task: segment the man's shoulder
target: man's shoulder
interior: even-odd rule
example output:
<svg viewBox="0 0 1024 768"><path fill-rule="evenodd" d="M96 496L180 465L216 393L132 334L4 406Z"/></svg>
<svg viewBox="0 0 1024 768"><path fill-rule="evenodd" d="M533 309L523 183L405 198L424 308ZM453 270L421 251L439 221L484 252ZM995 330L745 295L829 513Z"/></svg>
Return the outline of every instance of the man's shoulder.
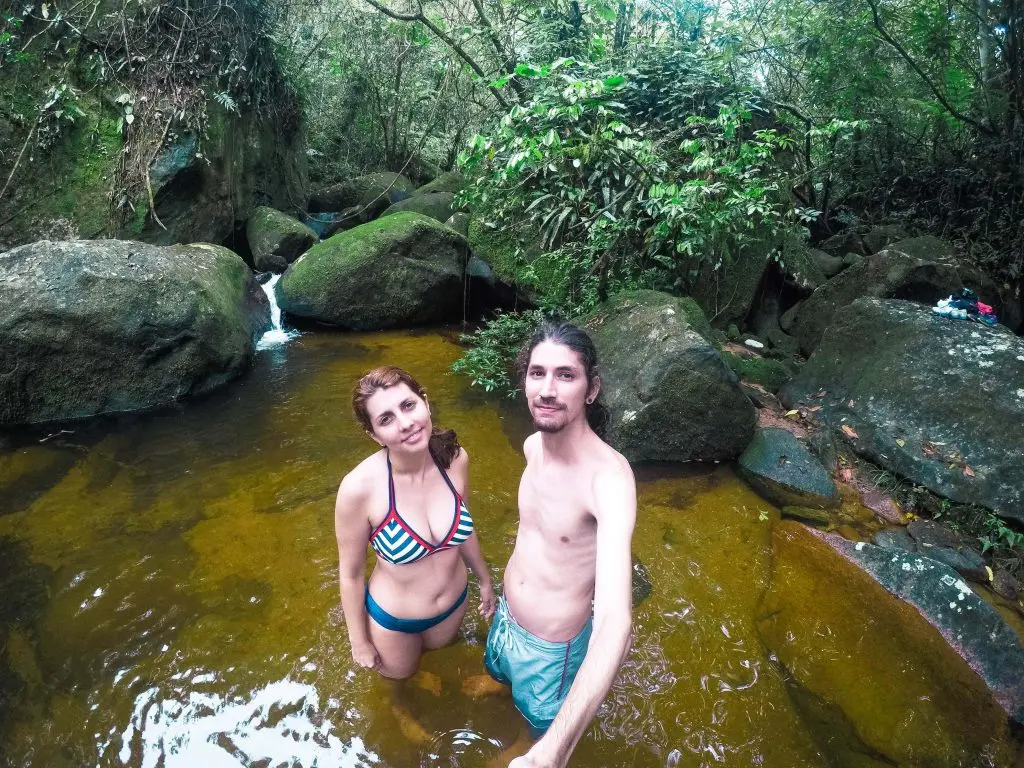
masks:
<svg viewBox="0 0 1024 768"><path fill-rule="evenodd" d="M524 441L523 446L523 451L525 458L529 461L539 445L541 440L541 435L539 431L531 433Z"/></svg>
<svg viewBox="0 0 1024 768"><path fill-rule="evenodd" d="M596 478L609 477L619 481L627 480L631 483L635 482L631 466L625 457L602 439L598 438L590 455L591 464Z"/></svg>

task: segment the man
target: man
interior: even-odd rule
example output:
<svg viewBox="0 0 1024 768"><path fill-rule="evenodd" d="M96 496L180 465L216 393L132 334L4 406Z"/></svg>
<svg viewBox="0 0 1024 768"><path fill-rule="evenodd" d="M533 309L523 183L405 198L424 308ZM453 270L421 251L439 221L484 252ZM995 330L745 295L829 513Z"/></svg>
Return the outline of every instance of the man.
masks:
<svg viewBox="0 0 1024 768"><path fill-rule="evenodd" d="M635 520L635 482L628 462L598 436L607 413L598 400L601 386L593 342L582 330L566 323L546 325L530 341L520 357L519 368L533 421L538 431L524 441L527 464L519 489L520 521L515 548L504 574L504 592L488 637L485 662L493 678L512 687L513 700L528 722L533 736L543 734L524 756L511 761L510 768L563 768L606 695L629 649L631 633L631 541Z"/></svg>

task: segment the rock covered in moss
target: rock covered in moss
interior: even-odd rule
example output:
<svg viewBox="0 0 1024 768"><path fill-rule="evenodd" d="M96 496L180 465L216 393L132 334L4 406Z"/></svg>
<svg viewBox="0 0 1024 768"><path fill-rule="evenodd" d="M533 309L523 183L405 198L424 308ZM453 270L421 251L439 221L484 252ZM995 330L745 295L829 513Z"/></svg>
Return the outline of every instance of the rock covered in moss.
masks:
<svg viewBox="0 0 1024 768"><path fill-rule="evenodd" d="M381 215L383 217L402 212L414 212L429 216L443 223L452 217L452 208L454 197L453 193L440 191L423 194L418 194L398 202L388 207Z"/></svg>
<svg viewBox="0 0 1024 768"><path fill-rule="evenodd" d="M368 330L412 327L455 319L461 316L464 267L469 249L462 237L436 220L420 214L405 212L382 218L336 235L314 246L288 268L275 288L279 305L287 314L358 330Z"/></svg>
<svg viewBox="0 0 1024 768"><path fill-rule="evenodd" d="M762 386L767 390L773 393L777 392L782 386L792 378L792 372L780 361L758 356L747 357L723 351L722 357L732 370L743 380Z"/></svg>
<svg viewBox="0 0 1024 768"><path fill-rule="evenodd" d="M906 301L863 298L838 311L821 344L801 370L781 391L782 400L792 408L801 403L820 406L817 416L836 430L842 430L854 450L874 463L956 502L982 505L1002 516L1024 521L1024 367L1024 340L1001 328L937 316L928 308Z"/></svg>
<svg viewBox="0 0 1024 768"><path fill-rule="evenodd" d="M414 195L421 195L439 192L453 193L453 195L461 190L465 185L465 180L463 176L456 172L444 172L432 181L419 187L415 191Z"/></svg>
<svg viewBox="0 0 1024 768"><path fill-rule="evenodd" d="M310 211L315 213L320 212L342 211L353 206L360 206L361 216L364 222L374 219L391 204L407 198L415 191L415 187L411 181L400 174L391 172L376 172L338 183L322 189L312 195L309 205Z"/></svg>
<svg viewBox="0 0 1024 768"><path fill-rule="evenodd" d="M103 413L139 410L212 390L243 372L253 360L255 341L270 325L269 303L244 261L226 248L206 244L160 247L130 241L102 240L98 241L37 242L0 254L0 424L20 424L79 418Z"/></svg>
<svg viewBox="0 0 1024 768"><path fill-rule="evenodd" d="M838 506L839 500L837 488L826 470L791 432L780 428L758 429L738 461L739 473L760 495L779 507L795 507L828 508Z"/></svg>
<svg viewBox="0 0 1024 768"><path fill-rule="evenodd" d="M318 239L316 233L306 225L290 216L272 208L262 206L256 208L246 225L246 235L252 252L255 269L260 272L270 271L280 273L300 255L310 248Z"/></svg>
<svg viewBox="0 0 1024 768"><path fill-rule="evenodd" d="M604 398L611 412L608 440L631 461L663 460L676 461L730 459L741 453L754 431L754 408L740 388L738 379L721 358L716 348L697 331L710 329L697 303L652 290L621 293L581 320L597 344Z"/></svg>

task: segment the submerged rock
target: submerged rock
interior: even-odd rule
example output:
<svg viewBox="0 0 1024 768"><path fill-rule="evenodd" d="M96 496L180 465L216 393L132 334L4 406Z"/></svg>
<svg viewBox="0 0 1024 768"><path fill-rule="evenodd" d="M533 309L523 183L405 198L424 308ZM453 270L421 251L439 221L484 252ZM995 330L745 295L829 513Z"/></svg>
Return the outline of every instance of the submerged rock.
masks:
<svg viewBox="0 0 1024 768"><path fill-rule="evenodd" d="M1005 517L1024 520L1024 404L1024 340L1002 329L938 316L925 307L898 300L860 299L840 311L820 346L797 376L781 389L782 400L792 408L801 402L822 406L816 415L837 430L842 430L854 449L874 463L956 502L980 504Z"/></svg>
<svg viewBox="0 0 1024 768"><path fill-rule="evenodd" d="M275 288L279 306L290 315L337 325L354 330L370 330L410 327L456 319L461 316L464 267L468 250L462 237L436 220L416 213L398 213L338 234L316 245L289 267Z"/></svg>
<svg viewBox="0 0 1024 768"><path fill-rule="evenodd" d="M840 499L835 485L825 469L793 434L787 430L779 428L758 429L738 461L739 474L763 497L779 507L811 507L826 508L838 506Z"/></svg>
<svg viewBox="0 0 1024 768"><path fill-rule="evenodd" d="M212 390L243 372L253 360L256 340L270 325L269 302L244 261L226 248L206 244L162 247L127 241L37 242L0 254L0 424L20 424L79 418L104 413L144 409Z"/></svg>
<svg viewBox="0 0 1024 768"><path fill-rule="evenodd" d="M611 414L608 432L608 441L632 461L666 460L671 461L734 459L746 446L754 430L754 407L740 389L738 377L730 370L714 347L697 330L711 331L695 302L654 291L624 292L605 303L581 321L593 338L599 354L603 395Z"/></svg>
<svg viewBox="0 0 1024 768"><path fill-rule="evenodd" d="M986 684L999 704L1014 721L1024 724L1024 645L1016 633L989 604L976 595L951 567L915 553L900 552L861 543L856 544L830 534L821 534L832 548L862 568L887 590L918 610Z"/></svg>
<svg viewBox="0 0 1024 768"><path fill-rule="evenodd" d="M847 541L786 520L775 525L772 535L773 577L759 610L758 634L789 685L792 700L821 749L828 754L863 755L862 765L950 766L974 764L979 754L990 753L996 765L1009 764L1013 750L1005 713L980 678L916 609L896 598L859 566L837 553L873 551L887 562L906 557L911 564L916 556ZM970 618L981 619L984 609L971 603ZM972 639L984 634L963 624ZM960 578L939 564L955 585ZM996 645L988 645L984 652L997 656ZM823 595L841 595L841 599L822 599ZM1002 657L1010 662L1015 650Z"/></svg>
<svg viewBox="0 0 1024 768"><path fill-rule="evenodd" d="M318 239L316 233L306 225L288 215L269 207L260 206L255 211L246 224L246 234L253 256L254 266L257 272L282 272L300 255L310 248Z"/></svg>

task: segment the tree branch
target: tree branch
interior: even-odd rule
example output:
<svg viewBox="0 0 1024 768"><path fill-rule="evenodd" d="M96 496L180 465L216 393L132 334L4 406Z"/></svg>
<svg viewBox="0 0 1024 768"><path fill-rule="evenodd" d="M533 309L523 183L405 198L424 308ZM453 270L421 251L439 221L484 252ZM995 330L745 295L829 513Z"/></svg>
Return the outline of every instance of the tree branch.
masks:
<svg viewBox="0 0 1024 768"><path fill-rule="evenodd" d="M404 14L393 11L375 0L366 0L367 3L385 15L395 20L409 22L420 22L432 32L453 51L486 83L489 79L480 66L460 45L423 14L422 7L416 14ZM501 94L498 89L488 84L488 89L501 107L506 110L510 108L509 104Z"/></svg>
<svg viewBox="0 0 1024 768"><path fill-rule="evenodd" d="M888 32L883 23L878 10L877 0L868 0L871 9L874 25L882 39L894 48L907 63L918 75L933 93L942 106L955 118L976 128L987 135L994 135L995 132L978 121L956 109L911 56L895 38Z"/></svg>

